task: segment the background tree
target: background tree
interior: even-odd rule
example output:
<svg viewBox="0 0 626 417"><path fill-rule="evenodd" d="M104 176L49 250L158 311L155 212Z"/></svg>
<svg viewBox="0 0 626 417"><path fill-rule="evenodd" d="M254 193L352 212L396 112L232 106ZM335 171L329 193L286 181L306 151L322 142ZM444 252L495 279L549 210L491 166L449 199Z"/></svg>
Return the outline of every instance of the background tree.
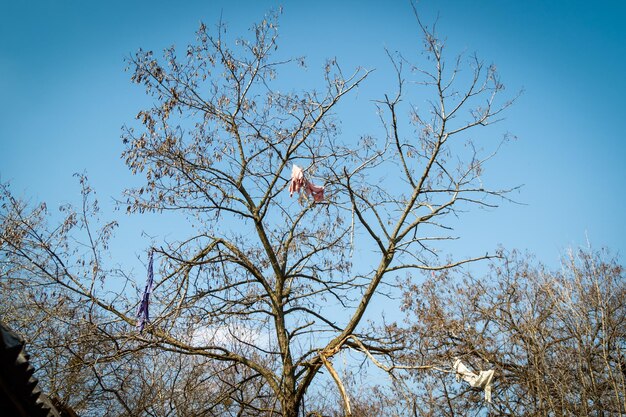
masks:
<svg viewBox="0 0 626 417"><path fill-rule="evenodd" d="M507 254L504 260L494 262L488 275L480 278L468 273L461 275L445 273L435 275L421 285L405 280L405 305L409 326L395 327L396 336L412 347L413 353L400 358L396 365L409 366L438 364L444 372L413 375L407 396L387 391L387 401L400 401L409 397L419 415L456 416L474 416L483 404L483 392L458 381L449 367L457 356L476 370L495 369L494 398L487 415L520 416L583 416L622 415L626 410L625 338L626 324L625 281L623 267L606 253L581 250L564 257L561 268L553 271L534 263L529 256L514 252ZM404 372L398 366L396 373Z"/></svg>
<svg viewBox="0 0 626 417"><path fill-rule="evenodd" d="M142 49L128 60L133 82L144 86L155 105L138 113L138 125L126 128L123 138L126 148L123 155L130 170L142 178L142 185L125 191L128 213L176 211L189 219L193 232L175 241L154 243L158 266L151 308L153 319L141 335L134 330L139 283L117 268L105 268L103 258L114 222L97 229L92 192L83 179L83 208L66 208L66 219L58 226L47 224L45 205L32 210L12 196L5 186L3 195L1 255L5 285L41 285L43 295L55 291L82 314L88 353L73 352L68 341L62 348L80 359L77 376L93 373L88 383L106 398L114 398L122 414L148 413L149 392L164 393L163 409L152 413L186 414L196 392L216 392L211 398L216 414L296 416L302 408L309 413L305 398L324 367L342 391L344 384L332 365L333 356L349 347L389 361L406 354L408 347L380 326L366 326L363 319L377 297L399 295L396 277L404 273L416 280L420 271L442 271L495 255L445 259L438 255L442 241L454 238L450 231L454 217L474 206L494 206L508 191L488 189L482 178L485 162L494 155L501 142L476 144L476 129L494 123L511 102L498 99L503 87L494 68L473 57L459 56L446 67L443 42L422 23L426 63L412 66L404 56L388 54L397 74L395 94L386 95L376 104L385 135L377 139L366 135L358 139L339 135L336 105L367 78L369 71L358 69L346 76L335 59L327 62L321 76L323 88L299 91L286 86L278 71L302 60L273 58L277 45L276 16L272 15L252 28L250 38L230 39L223 24L212 33L202 24L196 39L183 53L168 47L160 59ZM305 195L290 197L288 190L293 164L303 167L306 179L326 187L321 202ZM426 107L409 104L411 88L422 86L431 98ZM164 371L164 383L155 385L155 371L173 354L178 371ZM76 321L69 319L65 335L76 337ZM343 396L346 414L350 414L348 395ZM179 375L188 375L187 384L179 385ZM200 380L191 391L180 389ZM134 366L150 367L136 373ZM210 410L199 406L193 413ZM370 253L361 259L353 254Z"/></svg>

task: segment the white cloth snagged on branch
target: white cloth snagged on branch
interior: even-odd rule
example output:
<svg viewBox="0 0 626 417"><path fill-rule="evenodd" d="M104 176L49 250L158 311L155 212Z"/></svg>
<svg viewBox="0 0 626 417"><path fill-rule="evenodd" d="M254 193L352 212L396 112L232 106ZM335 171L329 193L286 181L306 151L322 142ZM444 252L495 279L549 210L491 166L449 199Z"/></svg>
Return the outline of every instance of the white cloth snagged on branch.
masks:
<svg viewBox="0 0 626 417"><path fill-rule="evenodd" d="M457 376L457 380L462 379L470 384L472 387L484 389L485 393L485 400L491 404L491 394L492 388L491 384L494 374L494 370L481 371L478 375L470 371L463 363L460 359L456 358L453 366Z"/></svg>
<svg viewBox="0 0 626 417"><path fill-rule="evenodd" d="M307 196L311 195L315 202L321 202L324 198L324 187L315 185L306 179L304 177L304 173L302 169L298 166L294 164L292 169L291 180L289 187L290 196L293 196L294 193L298 193L302 188Z"/></svg>

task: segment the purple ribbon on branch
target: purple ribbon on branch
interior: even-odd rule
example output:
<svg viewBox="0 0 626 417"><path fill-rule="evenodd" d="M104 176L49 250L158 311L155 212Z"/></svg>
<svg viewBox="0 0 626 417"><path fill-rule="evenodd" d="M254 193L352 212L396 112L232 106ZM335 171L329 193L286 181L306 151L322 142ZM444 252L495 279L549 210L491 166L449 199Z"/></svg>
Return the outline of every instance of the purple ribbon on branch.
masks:
<svg viewBox="0 0 626 417"><path fill-rule="evenodd" d="M154 249L151 249L149 253L147 282L143 294L142 299L138 308L137 315L138 320L137 323L137 328L140 334L143 332L146 323L149 322L149 299L153 289L153 280L154 276L153 271L153 255Z"/></svg>

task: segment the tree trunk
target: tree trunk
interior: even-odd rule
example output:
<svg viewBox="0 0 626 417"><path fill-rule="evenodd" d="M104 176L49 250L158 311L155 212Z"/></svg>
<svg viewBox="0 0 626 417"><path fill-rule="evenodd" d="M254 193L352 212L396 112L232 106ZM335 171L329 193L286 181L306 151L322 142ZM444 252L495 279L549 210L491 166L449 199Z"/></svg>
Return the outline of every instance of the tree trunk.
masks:
<svg viewBox="0 0 626 417"><path fill-rule="evenodd" d="M290 395L283 400L282 405L282 417L299 417L298 411L300 403L299 402L294 395Z"/></svg>

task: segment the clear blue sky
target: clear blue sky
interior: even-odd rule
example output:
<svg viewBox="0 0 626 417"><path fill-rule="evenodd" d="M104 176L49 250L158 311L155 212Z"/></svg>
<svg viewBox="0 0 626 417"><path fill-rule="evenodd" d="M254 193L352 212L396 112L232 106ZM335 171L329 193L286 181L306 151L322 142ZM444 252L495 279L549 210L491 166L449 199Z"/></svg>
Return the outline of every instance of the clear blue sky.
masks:
<svg viewBox="0 0 626 417"><path fill-rule="evenodd" d="M310 75L316 77L325 57L337 57L344 68L377 68L365 88L358 92L359 114L348 114L342 131L345 135L365 133L357 130L375 119L374 109L368 101L394 89L383 48L417 54L420 45L416 23L408 1L215 1L15 1L1 0L0 13L0 181L12 181L12 191L35 200L46 200L49 208L76 199L78 184L71 174L86 171L106 208L132 180L121 159L121 125L130 122L147 99L140 87L131 85L122 59L141 47L158 51L172 43L182 48L193 39L200 20L212 26L221 16L234 33L244 31L268 9L282 3L285 9L280 22L281 52L287 55L307 55ZM419 1L418 9L426 23L439 14L439 31L447 40L451 50L476 51L482 58L497 65L508 92L526 91L498 128L518 136L488 168L486 176L498 184L525 185L516 198L526 205L505 204L497 210L470 212L458 227L463 238L453 249L467 256L485 252L500 243L506 247L528 249L550 264L556 262L564 248L586 244L587 237L594 247L605 246L626 255L626 164L626 137L622 123L626 80L626 1L508 1L500 0L452 1ZM119 235L138 240L125 249L137 254L149 244L140 231L155 235L157 223L143 223L117 212L110 216L121 216ZM295 89L306 80L293 79Z"/></svg>

